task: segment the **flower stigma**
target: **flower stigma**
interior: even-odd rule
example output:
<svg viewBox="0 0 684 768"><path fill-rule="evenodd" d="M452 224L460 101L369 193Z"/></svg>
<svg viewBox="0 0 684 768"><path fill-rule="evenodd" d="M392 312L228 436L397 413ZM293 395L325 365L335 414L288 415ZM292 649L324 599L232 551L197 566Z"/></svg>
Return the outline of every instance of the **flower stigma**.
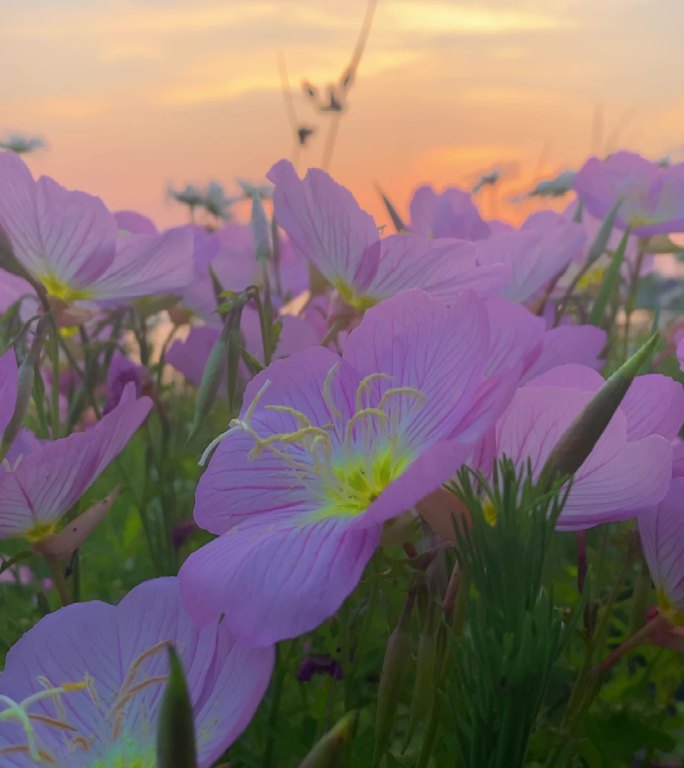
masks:
<svg viewBox="0 0 684 768"><path fill-rule="evenodd" d="M57 764L55 760L50 753L40 748L33 723L39 722L51 727L67 731L76 731L74 727L66 721L61 697L66 694L89 689L92 683L90 676L86 675L83 681L65 683L60 686L50 686L45 678L37 679L43 686L43 690L37 692L18 702L6 695L0 694L0 721L17 720L25 734L26 743L0 748L0 755L7 754L27 754L30 758L38 763ZM29 708L33 705L47 699L54 699L58 715L53 718L41 713L30 712Z"/></svg>
<svg viewBox="0 0 684 768"><path fill-rule="evenodd" d="M337 362L327 373L321 393L330 420L320 426L313 424L307 415L288 405L265 405L263 410L290 415L295 421L296 428L289 432L278 432L263 436L258 433L252 422L256 409L272 382L268 379L254 397L243 417L231 421L231 430L240 429L254 438L254 446L248 453L248 460L256 460L266 452L282 460L293 472L301 483L310 488L319 500L319 508L307 519L317 521L331 518L361 515L410 465L416 457L402 434L402 410L425 404L425 394L417 388L388 386L372 403L370 391L376 382L386 381L391 383L392 377L384 373L373 373L363 378L356 388L353 413L345 417L332 396L332 381L339 366ZM209 450L228 433L210 444Z"/></svg>
<svg viewBox="0 0 684 768"><path fill-rule="evenodd" d="M106 702L101 698L91 675L86 673L83 681L54 686L44 676L37 679L44 689L17 703L7 696L0 695L0 722L11 719L19 721L26 738L26 744L16 744L0 749L0 754L26 754L39 765L63 766L58 756L46 744L40 744L34 726L34 722L63 733L63 749L74 757L73 765L84 766L88 768L154 768L156 764L155 750L154 725L148 718L148 712L131 710L142 692L166 683L168 674L149 674L141 670L148 660L157 655L169 645L168 641L161 641L141 653L131 664L119 689ZM92 707L101 714L104 728L93 733L83 733L70 722L62 699L64 695L78 691L87 691ZM29 706L46 699L53 699L56 710L54 716L29 711ZM136 733L130 733L125 721L135 722Z"/></svg>

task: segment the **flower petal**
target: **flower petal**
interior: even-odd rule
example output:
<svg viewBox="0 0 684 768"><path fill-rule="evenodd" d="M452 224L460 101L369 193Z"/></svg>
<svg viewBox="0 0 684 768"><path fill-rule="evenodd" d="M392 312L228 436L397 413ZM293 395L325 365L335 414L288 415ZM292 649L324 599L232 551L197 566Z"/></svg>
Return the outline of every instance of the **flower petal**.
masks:
<svg viewBox="0 0 684 768"><path fill-rule="evenodd" d="M627 415L629 427L628 438L632 440L652 434L659 434L671 440L678 435L684 421L684 389L680 383L666 376L655 374L637 376L630 386L620 406Z"/></svg>
<svg viewBox="0 0 684 768"><path fill-rule="evenodd" d="M490 236L490 227L481 217L469 193L457 188L447 188L440 195L430 186L425 185L417 189L413 195L410 204L411 230L437 238L457 238L467 240L476 240Z"/></svg>
<svg viewBox="0 0 684 768"><path fill-rule="evenodd" d="M363 377L379 371L393 376L390 381L377 381L369 390L369 402L377 402L382 392L391 387L411 387L423 393L425 401L401 397L389 404L391 420L401 420L401 432L412 445L418 446L446 438L463 417L471 405L482 382L489 343L488 317L485 304L470 293L463 293L457 304L449 308L423 291L413 290L398 295L367 311L359 326L352 331L345 345L343 356Z"/></svg>
<svg viewBox="0 0 684 768"><path fill-rule="evenodd" d="M638 516L639 530L643 551L655 586L664 592L667 599L677 611L684 611L684 478L673 479L667 494L658 505L642 511Z"/></svg>
<svg viewBox="0 0 684 768"><path fill-rule="evenodd" d="M251 646L266 646L283 639L296 636L313 629L333 614L356 586L380 539L380 525L361 531L350 531L348 520L331 519L309 524L266 515L243 523L191 555L181 568L180 580L183 599L190 614L200 623L212 622L225 612L224 622L239 643Z"/></svg>
<svg viewBox="0 0 684 768"><path fill-rule="evenodd" d="M273 166L266 177L275 184L274 207L277 221L288 234L296 249L318 269L334 285L344 284L358 293L364 292L376 273L380 249L378 232L372 217L360 208L349 191L337 183L326 173L318 169L310 169L303 180L299 179L291 163L283 160Z"/></svg>
<svg viewBox="0 0 684 768"><path fill-rule="evenodd" d="M108 269L98 280L93 290L96 300L118 300L135 298L149 295L181 293L193 279L193 234L185 228L171 229L160 235L132 234L119 238L115 257Z"/></svg>
<svg viewBox="0 0 684 768"><path fill-rule="evenodd" d="M115 457L122 450L151 408L151 401L147 396L135 401L135 385L128 384L119 405L108 414L93 428L41 446L22 458L17 467L0 474L0 538L23 536L38 524L49 524L58 520L84 493Z"/></svg>
<svg viewBox="0 0 684 768"><path fill-rule="evenodd" d="M601 367L598 358L607 341L606 332L597 327L588 325L579 326L563 325L546 331L543 338L541 354L527 370L524 378L528 380L555 367L569 363L577 363L595 368Z"/></svg>
<svg viewBox="0 0 684 768"><path fill-rule="evenodd" d="M0 356L0 437L1 437L14 412L16 403L18 370L14 350L10 348L4 355Z"/></svg>
<svg viewBox="0 0 684 768"><path fill-rule="evenodd" d="M38 278L48 274L73 287L84 288L105 271L113 259L116 234L116 222L99 198L77 191L68 191L48 177L42 177L36 184L24 162L11 153L3 153L0 159L0 224L10 240L16 257L21 264Z"/></svg>
<svg viewBox="0 0 684 768"><path fill-rule="evenodd" d="M445 239L431 240L422 235L401 234L388 237L381 241L381 255L376 274L366 292L375 299L382 299L413 288L420 288L448 304L455 303L459 291L470 290L481 296L497 295L510 278L510 269L504 264L481 265L476 257L476 250L474 244L465 240Z"/></svg>

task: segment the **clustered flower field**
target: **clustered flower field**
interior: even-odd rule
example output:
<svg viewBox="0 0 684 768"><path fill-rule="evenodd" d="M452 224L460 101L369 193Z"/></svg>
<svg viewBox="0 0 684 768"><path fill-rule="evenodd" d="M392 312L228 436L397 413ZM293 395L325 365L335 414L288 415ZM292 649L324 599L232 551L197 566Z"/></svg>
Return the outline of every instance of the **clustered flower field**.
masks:
<svg viewBox="0 0 684 768"><path fill-rule="evenodd" d="M684 231L684 164L665 166L626 152L589 160L573 178L573 199L563 212L537 211L518 227L483 217L468 192L422 186L412 196L406 222L385 197L394 231L381 230L347 190L318 168L300 178L290 162L280 160L266 175L273 187L242 185L252 211L247 224L219 217L216 226L185 225L162 232L138 211L110 212L98 198L33 175L17 153L0 153L0 547L0 767L8 768L413 767L684 766L684 477L683 302L663 291L657 265L661 253L679 257L676 233Z"/></svg>

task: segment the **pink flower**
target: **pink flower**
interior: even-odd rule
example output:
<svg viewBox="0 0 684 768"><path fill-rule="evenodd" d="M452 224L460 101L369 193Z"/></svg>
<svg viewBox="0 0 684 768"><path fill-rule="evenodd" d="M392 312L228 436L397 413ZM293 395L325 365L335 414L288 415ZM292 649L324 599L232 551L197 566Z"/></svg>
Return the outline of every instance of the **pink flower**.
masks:
<svg viewBox="0 0 684 768"><path fill-rule="evenodd" d="M209 768L241 733L251 719L268 685L274 658L273 648L247 649L236 646L223 623L216 622L198 629L180 603L177 579L161 578L138 585L116 606L97 601L73 604L45 616L10 649L0 681L0 758L3 768L29 768L40 763L75 768L156 765L156 735L161 699L168 672L166 645L174 644L182 660L193 710L200 768Z"/></svg>
<svg viewBox="0 0 684 768"><path fill-rule="evenodd" d="M504 264L510 268L510 277L500 294L514 302L522 302L531 298L550 283L552 279L562 274L569 264L582 249L587 238L581 225L565 219L562 215L546 211L532 215L519 229L501 232L477 243L477 259L480 264Z"/></svg>
<svg viewBox="0 0 684 768"><path fill-rule="evenodd" d="M657 596L661 611L672 624L684 624L684 477L674 477L667 494L658 505L641 512L638 517L639 529L643 552L656 588Z"/></svg>
<svg viewBox="0 0 684 768"><path fill-rule="evenodd" d="M415 191L410 202L410 231L436 238L454 238L471 241L485 239L492 235L492 229L481 217L469 193L457 188L447 188L440 195L430 185L424 185Z"/></svg>
<svg viewBox="0 0 684 768"><path fill-rule="evenodd" d="M615 153L604 161L594 158L589 159L575 177L574 188L589 213L597 219L603 219L618 201L622 200L615 223L622 229L629 226L634 234L642 236L684 231L684 163L663 168L636 154L624 151Z"/></svg>
<svg viewBox="0 0 684 768"><path fill-rule="evenodd" d="M277 221L287 233L296 249L330 282L348 304L363 309L400 292L414 288L420 288L450 304L461 290L470 290L480 295L495 295L508 278L508 269L501 264L482 265L477 261L475 246L467 241L451 239L430 240L426 235L394 235L381 240L372 217L360 208L349 191L335 182L324 171L311 168L304 179L300 180L291 164L283 159L270 170L268 178L275 183L274 204Z"/></svg>
<svg viewBox="0 0 684 768"><path fill-rule="evenodd" d="M379 540L384 523L410 508L453 475L470 450L470 446L496 418L520 373L521 361L506 342L524 335L524 317L518 325L502 328L496 313L473 295L463 294L451 308L417 289L397 296L367 311L358 327L350 333L341 358L320 346L273 363L248 385L242 411L222 437L197 490L194 514L198 525L220 536L188 558L181 571L181 586L187 609L201 623L225 613L225 622L241 643L263 645L310 630L335 612L356 585Z"/></svg>
<svg viewBox="0 0 684 768"><path fill-rule="evenodd" d="M684 419L684 392L677 382L659 374L635 378L622 404L593 450L576 474L566 503L558 522L559 530L576 530L635 516L642 510L658 503L667 491L672 471L672 442ZM604 379L595 371L580 365L565 365L554 369L530 381L518 390L493 430L483 442L477 454L477 464L486 471L495 456L505 455L521 466L529 459L535 474L539 473L551 451L566 429L602 384Z"/></svg>
<svg viewBox="0 0 684 768"><path fill-rule="evenodd" d="M13 445L0 469L0 538L22 537L36 543L55 532L59 520L73 506L124 447L150 410L151 401L145 397L135 400L135 385L129 384L125 389L118 405L91 429L49 442L41 443L27 430L23 431ZM16 362L10 351L0 358L0 424L8 418L7 414L13 410L16 396Z"/></svg>
<svg viewBox="0 0 684 768"><path fill-rule="evenodd" d="M124 300L154 294L179 292L192 278L191 237L185 230L171 230L163 234L126 234L119 237L117 220L106 208L100 199L81 192L66 190L50 178L41 177L36 183L23 161L12 153L0 154L0 226L9 240L16 258L23 267L44 285L49 295L66 302L81 300Z"/></svg>

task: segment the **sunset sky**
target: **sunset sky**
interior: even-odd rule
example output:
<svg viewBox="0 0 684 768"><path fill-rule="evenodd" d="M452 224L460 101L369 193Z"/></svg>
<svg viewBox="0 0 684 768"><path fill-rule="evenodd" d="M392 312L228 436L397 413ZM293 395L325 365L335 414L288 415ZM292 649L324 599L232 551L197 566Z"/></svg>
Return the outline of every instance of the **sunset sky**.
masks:
<svg viewBox="0 0 684 768"><path fill-rule="evenodd" d="M165 198L167 184L204 183L215 178L231 189L235 176L259 180L275 160L292 154L292 141L279 80L277 55L284 54L299 118L320 128L300 159L299 169L319 164L329 116L316 114L301 92L302 78L321 85L337 79L349 60L366 7L366 0L222 0L0 0L2 23L0 27L0 129L41 134L50 146L28 159L35 174L47 173L63 184L100 195L112 209L133 208L152 216L161 226L183 222L184 212ZM499 198L499 213L516 216L506 198L527 187L538 173L546 176L578 164L588 154L626 146L656 157L684 146L684 1L674 0L379 0L369 40L340 130L330 171L384 222L374 185L379 182L404 210L411 189L420 183L471 185L477 171L501 163L509 178ZM485 213L493 201L483 198Z"/></svg>

